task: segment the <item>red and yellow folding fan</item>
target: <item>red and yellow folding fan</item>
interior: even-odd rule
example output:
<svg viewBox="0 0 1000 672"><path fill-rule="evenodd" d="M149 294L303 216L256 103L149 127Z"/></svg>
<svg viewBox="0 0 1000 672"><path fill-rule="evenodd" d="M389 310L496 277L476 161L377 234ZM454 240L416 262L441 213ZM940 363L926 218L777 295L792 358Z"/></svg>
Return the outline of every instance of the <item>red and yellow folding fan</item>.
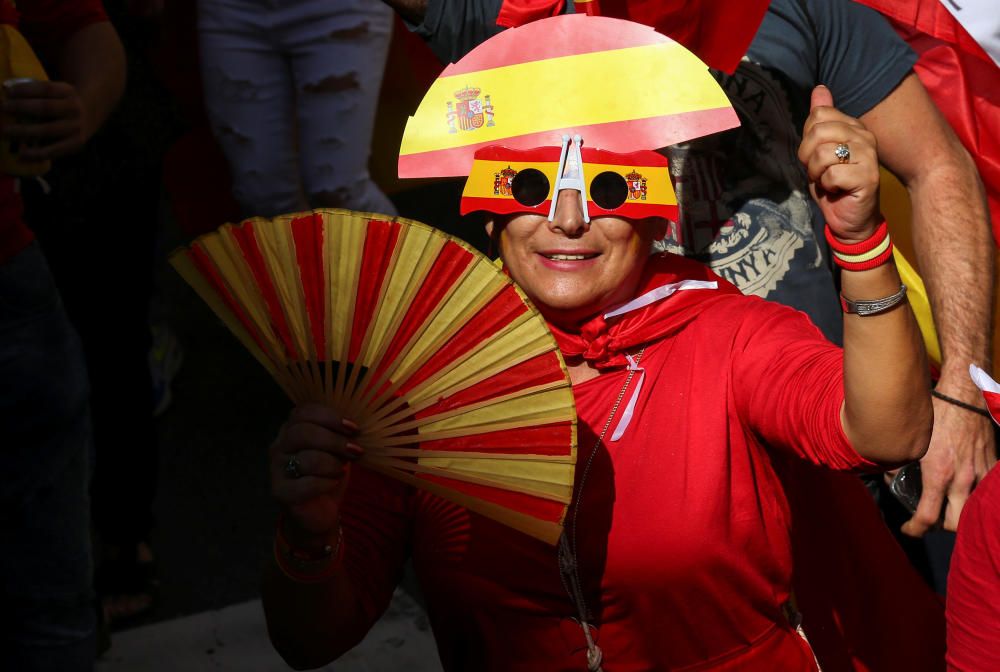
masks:
<svg viewBox="0 0 1000 672"><path fill-rule="evenodd" d="M725 94L702 61L678 43L643 25L600 16L562 15L506 30L483 43L440 74L407 124L401 145L398 169L400 177L467 176L476 150L495 145L521 150L557 145L562 134L581 135L586 146L617 153L656 149L738 126L739 120Z"/></svg>
<svg viewBox="0 0 1000 672"><path fill-rule="evenodd" d="M339 210L323 210L227 225L171 255L171 263L296 402L325 402L360 424L359 442L367 451L359 464L424 489L552 544L557 540L572 491L576 449L576 412L565 365L543 318L510 279L482 255L464 243L418 222Z"/></svg>

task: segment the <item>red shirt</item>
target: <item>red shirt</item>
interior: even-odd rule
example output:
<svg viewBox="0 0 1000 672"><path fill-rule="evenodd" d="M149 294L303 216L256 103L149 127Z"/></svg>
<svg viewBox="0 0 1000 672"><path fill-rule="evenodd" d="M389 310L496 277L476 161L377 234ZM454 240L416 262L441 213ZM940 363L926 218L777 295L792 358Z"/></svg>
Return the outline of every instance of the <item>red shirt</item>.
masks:
<svg viewBox="0 0 1000 672"><path fill-rule="evenodd" d="M788 460L820 464L843 470L871 466L853 451L840 426L842 352L824 340L803 314L758 299L700 289L675 294L660 304L691 302L694 291L703 293L708 306L689 319L690 309L649 322L678 329L647 346L640 363L646 374L631 423L619 441L611 442L611 429L598 447L581 492L583 469L628 375L620 368L574 387L580 421L577 484L580 575L604 656L604 670L815 670L813 654L781 614L792 584L791 514L774 464ZM432 496L357 468L342 508L348 593L337 598L341 617L329 629L342 651L352 647L387 605L406 557L412 554L445 670L586 670L586 642L560 577L556 549ZM640 380L637 374L622 399L628 400ZM694 263L672 259L669 264L693 269Z"/></svg>
<svg viewBox="0 0 1000 672"><path fill-rule="evenodd" d="M947 655L948 669L957 672L978 672L984 670L1000 670L1000 474L995 467L977 486L962 511L948 579L947 602L948 648Z"/></svg>
<svg viewBox="0 0 1000 672"><path fill-rule="evenodd" d="M18 0L16 11L8 0L0 0L0 23L19 27L26 38L35 50L42 55L57 51L74 33L90 24L108 20L100 0ZM17 191L15 178L0 173L0 263L12 257L32 241L33 235L21 218L23 210L21 199Z"/></svg>

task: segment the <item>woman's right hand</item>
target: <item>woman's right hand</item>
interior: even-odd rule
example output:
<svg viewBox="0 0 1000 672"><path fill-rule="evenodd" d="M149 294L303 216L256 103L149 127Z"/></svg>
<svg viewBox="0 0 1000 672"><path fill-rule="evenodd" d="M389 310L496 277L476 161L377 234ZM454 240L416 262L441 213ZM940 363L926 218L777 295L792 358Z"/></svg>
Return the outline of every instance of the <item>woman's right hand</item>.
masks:
<svg viewBox="0 0 1000 672"><path fill-rule="evenodd" d="M343 418L334 410L321 404L308 404L295 407L270 448L270 469L272 493L283 511L285 524L283 532L293 546L300 548L322 547L335 532L338 524L340 503L346 489L349 473L349 463L358 459L365 452L356 442L358 427L353 421Z"/></svg>

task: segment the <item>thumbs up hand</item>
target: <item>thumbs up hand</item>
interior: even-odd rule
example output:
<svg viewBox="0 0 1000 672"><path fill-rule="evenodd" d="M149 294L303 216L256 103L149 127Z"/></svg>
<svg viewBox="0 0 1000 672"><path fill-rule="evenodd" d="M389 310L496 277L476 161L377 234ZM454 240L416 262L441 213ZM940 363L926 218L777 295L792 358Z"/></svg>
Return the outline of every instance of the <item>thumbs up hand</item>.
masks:
<svg viewBox="0 0 1000 672"><path fill-rule="evenodd" d="M810 114L805 123L798 155L808 174L812 196L817 202L833 235L847 243L864 240L870 237L881 220L878 201L879 169L875 137L860 121L837 110L829 89L821 85L812 90Z"/></svg>

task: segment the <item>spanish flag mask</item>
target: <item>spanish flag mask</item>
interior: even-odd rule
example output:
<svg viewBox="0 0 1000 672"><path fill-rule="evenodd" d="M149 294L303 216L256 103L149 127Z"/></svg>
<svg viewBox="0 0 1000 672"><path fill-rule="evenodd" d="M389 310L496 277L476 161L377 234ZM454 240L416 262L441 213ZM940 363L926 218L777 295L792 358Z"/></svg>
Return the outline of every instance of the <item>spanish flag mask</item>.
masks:
<svg viewBox="0 0 1000 672"><path fill-rule="evenodd" d="M657 152L646 150L623 154L581 146L582 138L564 136L561 147L543 147L526 150L514 150L496 145L477 150L461 201L461 214L481 210L497 214L538 213L553 219L557 193L565 188L579 192L584 219L610 215L634 219L655 216L677 220L677 202L668 172L667 158Z"/></svg>

